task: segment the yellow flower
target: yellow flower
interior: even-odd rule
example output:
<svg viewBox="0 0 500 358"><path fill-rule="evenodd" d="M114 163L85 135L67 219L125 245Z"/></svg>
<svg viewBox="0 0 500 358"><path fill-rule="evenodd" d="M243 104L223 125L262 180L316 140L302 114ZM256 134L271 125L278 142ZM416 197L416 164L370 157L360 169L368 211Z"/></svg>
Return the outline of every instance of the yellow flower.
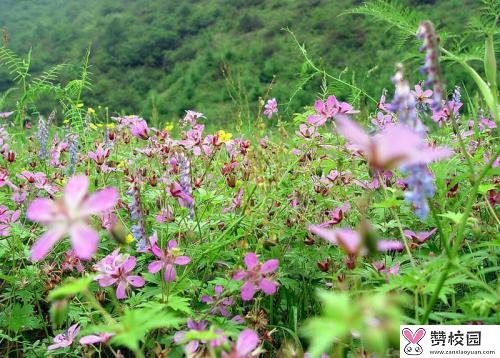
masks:
<svg viewBox="0 0 500 358"><path fill-rule="evenodd" d="M93 114L95 113L95 110L93 108L89 107L88 108L88 113Z"/></svg>
<svg viewBox="0 0 500 358"><path fill-rule="evenodd" d="M125 167L125 160L124 162L123 160L119 162L117 166L118 168L122 168Z"/></svg>
<svg viewBox="0 0 500 358"><path fill-rule="evenodd" d="M97 130L97 126L95 124L91 123L89 123L89 126L90 128L95 130L96 128Z"/></svg>
<svg viewBox="0 0 500 358"><path fill-rule="evenodd" d="M78 108L82 108L84 104L82 103L77 103L76 106Z"/></svg>
<svg viewBox="0 0 500 358"><path fill-rule="evenodd" d="M164 126L164 130L167 130L165 131L169 132L173 130L174 126L173 122L167 122L165 128Z"/></svg>
<svg viewBox="0 0 500 358"><path fill-rule="evenodd" d="M133 235L129 233L126 237L125 239L125 243L129 244L134 241L134 239Z"/></svg>
<svg viewBox="0 0 500 358"><path fill-rule="evenodd" d="M107 122L106 127L111 129L115 127L115 124L113 123L108 123Z"/></svg>
<svg viewBox="0 0 500 358"><path fill-rule="evenodd" d="M228 142L232 137L232 133L225 132L224 130L219 130L218 133L219 137L219 141L223 143Z"/></svg>
<svg viewBox="0 0 500 358"><path fill-rule="evenodd" d="M68 124L70 122L69 119L68 120L67 118L63 120L64 125L65 124Z"/></svg>
<svg viewBox="0 0 500 358"><path fill-rule="evenodd" d="M98 122L97 127L101 128L102 126L103 128L103 124L99 123Z"/></svg>
<svg viewBox="0 0 500 358"><path fill-rule="evenodd" d="M61 185L64 185L66 181L64 178L59 178L55 180L57 181L56 182Z"/></svg>

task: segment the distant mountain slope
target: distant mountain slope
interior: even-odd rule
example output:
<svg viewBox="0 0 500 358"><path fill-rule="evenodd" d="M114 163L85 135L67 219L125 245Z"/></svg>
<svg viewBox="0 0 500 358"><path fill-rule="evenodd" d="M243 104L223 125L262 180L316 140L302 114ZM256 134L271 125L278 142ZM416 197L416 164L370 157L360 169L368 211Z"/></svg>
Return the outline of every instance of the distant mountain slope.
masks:
<svg viewBox="0 0 500 358"><path fill-rule="evenodd" d="M252 105L263 94L274 74L278 82L273 86L271 95L284 102L288 99L297 81L303 61L290 37L282 28L287 26L294 31L301 42L305 42L314 59L323 63L337 75L346 67L355 70L356 79L370 92L384 85L388 86L394 63L403 59L407 55L395 46L392 35L374 24L372 19L359 16L337 16L343 11L361 3L354 0L197 0L149 0L0 0L0 27L8 29L10 47L22 55L33 47L33 65L35 70L41 70L51 64L66 62L75 64L80 61L87 45L92 42L92 69L93 93L87 95L87 103L105 105L116 111L140 113L149 117L153 101L162 117L167 118L181 114L186 108L195 108L206 113L214 120L229 120L233 108L222 68L228 69L235 83L239 83ZM407 5L416 4L434 20L453 29L461 29L480 1L445 0L438 1L406 1ZM299 93L292 104L292 109L312 102L320 84L318 79L309 91ZM12 85L0 76L0 92ZM362 74L372 68L369 80Z"/></svg>

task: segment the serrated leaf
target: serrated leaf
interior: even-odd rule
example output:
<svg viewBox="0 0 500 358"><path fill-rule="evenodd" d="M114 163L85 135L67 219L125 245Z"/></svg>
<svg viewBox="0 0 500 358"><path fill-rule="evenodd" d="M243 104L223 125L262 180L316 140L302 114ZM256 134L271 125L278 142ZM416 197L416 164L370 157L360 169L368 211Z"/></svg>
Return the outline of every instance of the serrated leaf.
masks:
<svg viewBox="0 0 500 358"><path fill-rule="evenodd" d="M91 275L78 279L69 279L65 281L62 285L56 288L49 293L48 298L50 300L59 300L68 297L73 296L86 290L92 281L93 281L94 277L93 275Z"/></svg>

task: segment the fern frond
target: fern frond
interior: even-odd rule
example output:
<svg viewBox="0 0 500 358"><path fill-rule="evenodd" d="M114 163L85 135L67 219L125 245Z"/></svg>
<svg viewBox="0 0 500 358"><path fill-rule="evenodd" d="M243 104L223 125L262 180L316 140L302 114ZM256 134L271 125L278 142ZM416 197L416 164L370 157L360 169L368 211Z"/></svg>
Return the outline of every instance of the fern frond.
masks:
<svg viewBox="0 0 500 358"><path fill-rule="evenodd" d="M17 81L28 76L28 71L30 63L17 56L13 51L8 48L4 47L0 47L0 64L3 63L8 70L9 74L13 76L12 80L16 82Z"/></svg>
<svg viewBox="0 0 500 358"><path fill-rule="evenodd" d="M67 64L58 64L45 71L39 76L37 78L33 79L32 84L33 86L37 86L47 84L53 84L57 77L61 71L66 65Z"/></svg>
<svg viewBox="0 0 500 358"><path fill-rule="evenodd" d="M343 12L341 15L348 14L360 14L372 16L376 20L379 22L387 23L391 28L396 29L401 36L414 36L420 22L424 19L422 15L401 5L396 2L393 2L381 0L375 0L366 3L362 6L352 9Z"/></svg>

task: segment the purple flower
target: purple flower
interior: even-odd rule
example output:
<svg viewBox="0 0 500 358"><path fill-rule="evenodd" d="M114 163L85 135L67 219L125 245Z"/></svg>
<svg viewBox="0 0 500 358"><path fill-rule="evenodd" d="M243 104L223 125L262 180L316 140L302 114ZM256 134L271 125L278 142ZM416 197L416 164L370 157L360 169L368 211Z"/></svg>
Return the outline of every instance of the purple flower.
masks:
<svg viewBox="0 0 500 358"><path fill-rule="evenodd" d="M426 86L433 86L433 100L431 105L433 109L440 109L443 90L440 75L440 70L439 55L440 57L439 39L434 29L433 24L429 21L423 21L420 25L417 31L417 38L423 41L423 44L420 51L426 51L424 65L421 69L421 71L427 74Z"/></svg>
<svg viewBox="0 0 500 358"><path fill-rule="evenodd" d="M195 321L188 317L187 321L187 325L188 329L198 331L205 331L209 322L202 320L199 322ZM196 340L186 341L187 344L184 347L186 353L191 354L195 353L199 349L200 342ZM174 343L179 343L185 341L186 331L182 330L175 333L174 338ZM206 342L201 342L204 343Z"/></svg>
<svg viewBox="0 0 500 358"><path fill-rule="evenodd" d="M304 123L299 125L299 130L295 132L297 135L307 140L319 136L317 132L317 127L313 125L309 125Z"/></svg>
<svg viewBox="0 0 500 358"><path fill-rule="evenodd" d="M78 334L81 328L77 325L79 324L75 324L71 326L70 326L68 330L64 333L59 334L55 336L53 340L55 343L47 347L48 350L53 350L70 346L71 345Z"/></svg>
<svg viewBox="0 0 500 358"><path fill-rule="evenodd" d="M124 254L120 254L118 249L117 249L97 263L94 267L99 274L95 278L101 287L105 287L116 284L117 285L116 296L119 300L127 297L126 290L129 284L135 287L142 287L146 283L142 277L135 275L131 275L131 272L134 268L136 264L136 257Z"/></svg>
<svg viewBox="0 0 500 358"><path fill-rule="evenodd" d="M270 295L275 294L278 284L271 279L271 274L277 270L279 263L277 259L272 259L260 264L257 255L251 252L245 255L244 262L247 270L242 270L238 272L233 276L233 280L239 281L242 280L246 281L241 288L241 298L245 301L252 300L257 291L262 290L265 294Z"/></svg>
<svg viewBox="0 0 500 358"><path fill-rule="evenodd" d="M167 249L163 250L159 248L157 244L152 245L151 249L153 253L159 260L154 261L148 265L148 271L151 273L155 273L163 269L165 270L164 276L165 282L174 281L176 277L175 265L181 265L181 266L189 264L190 260L189 256L179 256L180 251L177 247L177 242L174 240L170 240L167 245Z"/></svg>
<svg viewBox="0 0 500 358"><path fill-rule="evenodd" d="M175 182L170 185L169 190L171 196L177 198L180 206L190 208L193 203L193 199L191 195L185 191L181 185L177 182Z"/></svg>
<svg viewBox="0 0 500 358"><path fill-rule="evenodd" d="M190 110L186 110L186 114L182 121L183 124L186 125L194 126L197 124L197 120L200 118L204 118L206 117L202 113Z"/></svg>
<svg viewBox="0 0 500 358"><path fill-rule="evenodd" d="M267 119L271 119L273 115L273 114L278 112L278 107L277 100L274 98L270 99L269 99L265 105L264 108L263 114L269 118Z"/></svg>
<svg viewBox="0 0 500 358"><path fill-rule="evenodd" d="M230 297L223 297L222 294L224 288L220 285L216 285L214 289L215 294L212 297L204 294L201 298L201 302L209 304L211 307L211 313L214 315L220 314L222 316L227 317L231 316L227 308L233 304L233 299Z"/></svg>
<svg viewBox="0 0 500 358"><path fill-rule="evenodd" d="M147 124L145 120L141 118L135 116L135 120L131 121L129 125L130 130L132 135L138 138L143 139L145 140L149 138L149 129Z"/></svg>
<svg viewBox="0 0 500 358"><path fill-rule="evenodd" d="M18 210L13 211L9 210L8 209L8 208L2 205L0 205L0 237L5 237L9 235L11 226L13 223L17 222L20 216L20 211Z"/></svg>
<svg viewBox="0 0 500 358"><path fill-rule="evenodd" d="M69 250L64 254L65 256L63 263L62 261L61 267L64 271L68 271L70 272L76 269L77 272L80 273L84 271L84 267L81 262L81 261L76 255L74 251L75 250Z"/></svg>
<svg viewBox="0 0 500 358"><path fill-rule="evenodd" d="M89 335L82 337L78 342L82 345L94 345L100 343L107 343L114 335L114 333L110 333L104 332L102 333L97 334L99 335Z"/></svg>
<svg viewBox="0 0 500 358"><path fill-rule="evenodd" d="M244 189L240 189L235 197L232 199L231 203L232 204L228 207L223 208L222 213L224 214L233 211L241 206L242 198L244 193Z"/></svg>
<svg viewBox="0 0 500 358"><path fill-rule="evenodd" d="M0 117L1 119L5 119L11 116L14 112L0 112Z"/></svg>
<svg viewBox="0 0 500 358"><path fill-rule="evenodd" d="M95 152L88 151L88 155L90 159L91 158L97 165L103 165L110 154L110 149L108 148L104 149L102 145L100 144L99 144Z"/></svg>
<svg viewBox="0 0 500 358"><path fill-rule="evenodd" d="M432 102L431 97L433 93L433 91L429 89L425 90L423 90L421 85L417 83L414 87L415 90L411 90L411 94L412 94L420 107L422 107L426 104L431 104Z"/></svg>
<svg viewBox="0 0 500 358"><path fill-rule="evenodd" d="M44 198L35 199L27 209L27 218L49 228L35 243L31 249L31 259L35 261L43 259L57 242L67 235L71 237L72 246L77 256L82 259L90 259L96 251L99 238L98 234L88 223L90 216L111 210L118 201L118 193L115 188L109 187L88 196L89 179L85 176L79 175L69 179L65 189L63 197L55 201Z"/></svg>
<svg viewBox="0 0 500 358"><path fill-rule="evenodd" d="M407 185L407 189L405 192L405 200L412 204L415 210L415 214L421 219L425 219L430 211L427 199L433 197L435 192L434 178L426 165L421 164L419 165L414 165L403 168L405 172L409 173L408 178L404 181Z"/></svg>
<svg viewBox="0 0 500 358"><path fill-rule="evenodd" d="M387 170L404 165L421 164L425 164L451 156L453 152L446 148L433 148L424 142L420 135L416 133L413 129L401 124L390 125L378 133L373 136L369 136L357 123L346 118L337 121L339 133L358 148L374 168Z"/></svg>
<svg viewBox="0 0 500 358"><path fill-rule="evenodd" d="M392 115L388 114L384 114L383 112L377 112L377 117L372 119L371 121L377 128L382 129L389 125L393 123L393 120Z"/></svg>
<svg viewBox="0 0 500 358"><path fill-rule="evenodd" d="M429 231L419 232L415 232L411 230L404 230L404 234L408 239L416 241L419 243L424 243L438 230L435 228Z"/></svg>
<svg viewBox="0 0 500 358"><path fill-rule="evenodd" d="M329 212L331 219L327 221L320 224L318 225L321 227L326 227L340 223L343 219L346 213L350 210L350 206L349 202L345 202L343 205L336 208L332 211Z"/></svg>
<svg viewBox="0 0 500 358"><path fill-rule="evenodd" d="M352 114L359 113L359 111L353 109L351 105L345 102L339 102L335 96L329 96L326 101L318 100L315 103L315 115L309 115L307 119L308 123L314 126L319 127L325 124L327 120L332 119L339 114Z"/></svg>
<svg viewBox="0 0 500 358"><path fill-rule="evenodd" d="M241 331L236 343L232 345L230 353L223 352L222 355L223 358L245 358L250 357L250 353L255 350L259 343L259 339L258 334L254 331L250 329L246 329Z"/></svg>

